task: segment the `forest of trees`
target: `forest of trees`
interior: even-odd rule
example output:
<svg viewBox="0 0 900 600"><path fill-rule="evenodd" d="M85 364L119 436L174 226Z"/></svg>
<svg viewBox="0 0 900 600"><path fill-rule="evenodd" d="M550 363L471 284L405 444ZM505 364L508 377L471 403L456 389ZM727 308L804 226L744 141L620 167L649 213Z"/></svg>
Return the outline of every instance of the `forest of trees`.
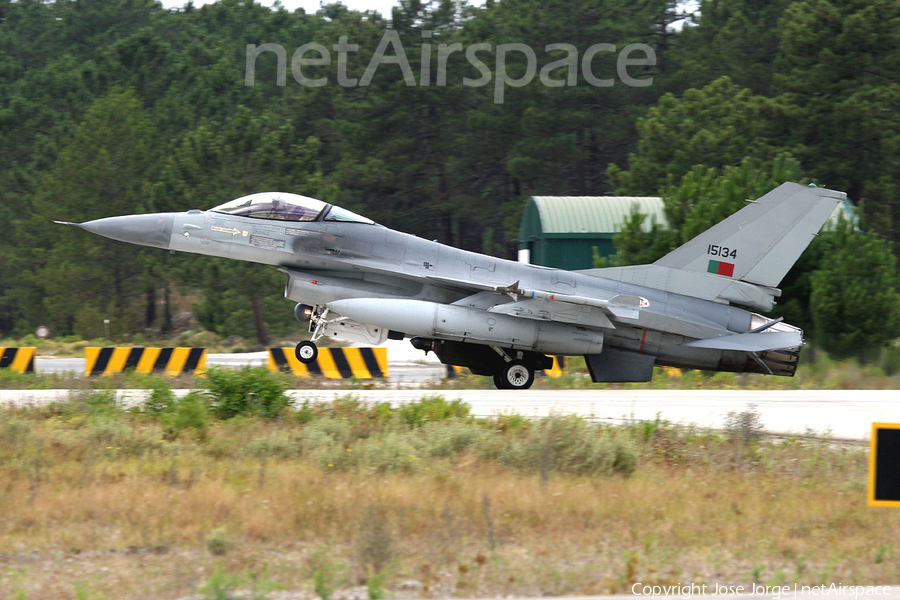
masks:
<svg viewBox="0 0 900 600"><path fill-rule="evenodd" d="M783 284L785 295L776 309L834 355L861 355L900 336L900 281L895 254L900 242L900 0L704 0L682 25L684 6L671 0L488 0L477 9L454 0L400 0L389 15L353 12L340 3L326 4L315 14L262 6L250 0L168 10L152 0L3 0L0 4L0 314L0 336L21 336L43 323L59 334L98 337L108 315L114 337L139 331L165 333L173 327L172 305L188 302L201 326L221 334L260 338L297 331L290 304L282 298L283 276L270 268L125 246L53 224L52 220L79 221L120 214L207 208L255 191L280 190L308 195L347 207L390 227L473 250L512 258L524 200L531 195L662 195L671 228L642 234L635 219L618 238L618 264L652 260L787 179L846 191L861 213L861 227L820 235ZM470 85L485 74L466 54L474 46L489 75L497 76L493 58L502 44L522 44L534 49L542 76L523 86L506 85L499 104L496 85ZM656 60L627 71L650 85L626 85L613 52L595 52L586 76L581 57L594 44L649 47ZM411 68L386 61L362 84L370 59L391 29ZM303 53L302 74L292 58L299 47L312 43L331 51L344 38L359 48L316 64L317 52ZM248 46L279 45L287 51L287 77L280 78L277 52L265 51L255 58L254 85L246 85ZM512 81L528 72L525 52L507 52L504 68ZM324 85L300 84L325 77Z"/></svg>

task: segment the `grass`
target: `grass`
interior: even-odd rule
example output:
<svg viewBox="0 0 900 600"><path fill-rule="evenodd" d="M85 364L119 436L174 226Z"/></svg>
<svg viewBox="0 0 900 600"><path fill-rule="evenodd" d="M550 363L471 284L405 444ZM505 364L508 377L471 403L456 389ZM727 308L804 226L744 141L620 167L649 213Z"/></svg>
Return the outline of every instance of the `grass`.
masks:
<svg viewBox="0 0 900 600"><path fill-rule="evenodd" d="M405 409L362 404L350 395L331 404L287 408L276 417L238 415L226 420L204 412L204 427L173 428L167 419L179 406L124 412L103 392L92 392L66 404L4 412L0 425L0 599L228 597L233 589L248 590L245 597L266 597L266 590L287 589L325 598L353 587L372 597L411 597L599 594L627 591L632 583L711 583L890 584L899 580L900 513L865 506L866 447L799 438L775 440L757 436L753 415L736 415L728 431L718 433L656 421L608 427L561 415L538 420L508 415L491 419L472 419L465 405L430 396Z"/></svg>

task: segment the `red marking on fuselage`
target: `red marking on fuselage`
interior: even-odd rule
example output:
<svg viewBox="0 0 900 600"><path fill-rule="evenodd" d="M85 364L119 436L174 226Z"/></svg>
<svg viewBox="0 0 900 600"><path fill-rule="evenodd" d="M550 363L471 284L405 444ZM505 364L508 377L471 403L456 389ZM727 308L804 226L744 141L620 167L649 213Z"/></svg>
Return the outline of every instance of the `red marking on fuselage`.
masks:
<svg viewBox="0 0 900 600"><path fill-rule="evenodd" d="M647 330L644 330L642 336L639 352L639 354L642 354L647 333Z"/></svg>

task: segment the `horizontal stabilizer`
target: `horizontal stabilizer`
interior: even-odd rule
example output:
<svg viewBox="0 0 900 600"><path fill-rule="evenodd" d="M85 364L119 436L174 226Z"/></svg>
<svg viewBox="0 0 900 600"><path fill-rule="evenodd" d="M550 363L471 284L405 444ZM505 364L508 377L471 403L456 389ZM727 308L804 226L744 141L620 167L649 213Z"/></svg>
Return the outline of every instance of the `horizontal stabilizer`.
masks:
<svg viewBox="0 0 900 600"><path fill-rule="evenodd" d="M802 332L798 331L748 333L724 336L693 341L680 345L689 347L756 352L784 349L802 346Z"/></svg>

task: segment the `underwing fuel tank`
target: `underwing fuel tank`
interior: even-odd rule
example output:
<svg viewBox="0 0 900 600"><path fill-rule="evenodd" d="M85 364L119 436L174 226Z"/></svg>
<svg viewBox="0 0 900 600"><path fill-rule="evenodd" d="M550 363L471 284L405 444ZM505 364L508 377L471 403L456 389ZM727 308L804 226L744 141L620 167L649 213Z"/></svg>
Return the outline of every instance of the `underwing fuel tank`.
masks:
<svg viewBox="0 0 900 600"><path fill-rule="evenodd" d="M471 308L416 300L398 299L366 298L333 301L327 304L329 310L359 322L372 324L412 336L460 341L554 354L599 354L603 347L603 332L573 325L546 321L528 320Z"/></svg>

